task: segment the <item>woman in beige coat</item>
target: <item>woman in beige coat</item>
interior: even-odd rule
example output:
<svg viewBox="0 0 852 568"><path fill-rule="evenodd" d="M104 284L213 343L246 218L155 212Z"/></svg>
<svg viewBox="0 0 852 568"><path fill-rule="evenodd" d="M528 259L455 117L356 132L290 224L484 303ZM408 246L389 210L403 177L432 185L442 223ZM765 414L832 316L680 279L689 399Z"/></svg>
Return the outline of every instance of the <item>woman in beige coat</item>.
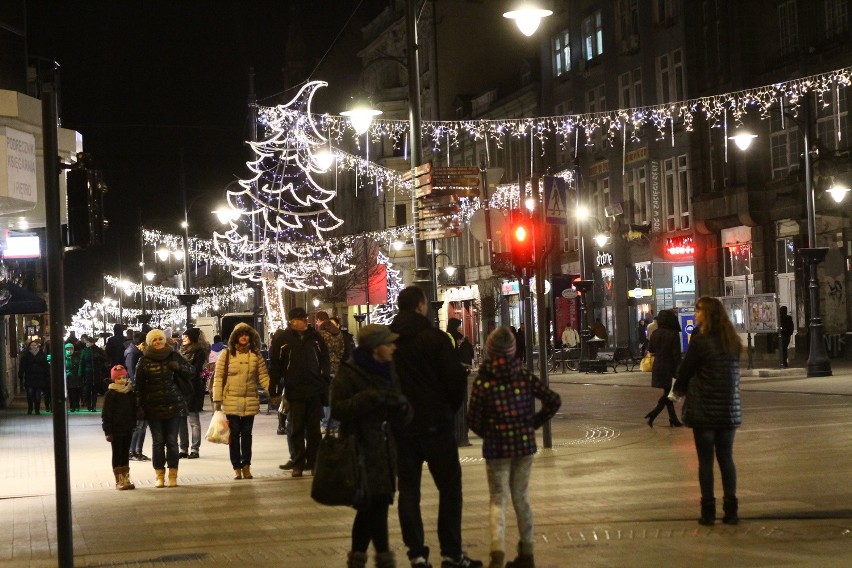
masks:
<svg viewBox="0 0 852 568"><path fill-rule="evenodd" d="M250 326L241 322L234 329L230 336L227 349L222 351L217 361L214 375L213 392L214 410L223 410L228 418L231 437L229 445L231 463L234 470L234 479L253 479L250 469L252 450L252 430L255 415L259 412L260 405L257 387L269 388L269 377L266 366L260 350L261 343L258 333Z"/></svg>

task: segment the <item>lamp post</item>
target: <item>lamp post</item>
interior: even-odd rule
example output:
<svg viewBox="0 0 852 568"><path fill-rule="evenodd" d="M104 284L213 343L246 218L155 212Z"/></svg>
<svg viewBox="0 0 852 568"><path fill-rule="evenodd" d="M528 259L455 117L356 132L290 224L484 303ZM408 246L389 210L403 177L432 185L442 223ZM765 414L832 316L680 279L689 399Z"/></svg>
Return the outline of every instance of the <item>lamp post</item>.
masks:
<svg viewBox="0 0 852 568"><path fill-rule="evenodd" d="M809 334L809 354L807 364L807 377L832 376L832 369L823 338L824 332L820 309L818 266L825 258L829 248L816 246L816 224L815 199L813 183L812 160L814 155L818 157L818 149L811 149L813 102L813 95L810 91L803 96L803 117L801 122L797 117L782 111L783 115L794 122L803 138L803 147L808 247L798 249L809 271L809 297L810 311ZM757 136L746 132L737 132L731 138L741 150L746 150ZM836 202L840 203L849 191L847 187L840 187L835 185L827 191Z"/></svg>

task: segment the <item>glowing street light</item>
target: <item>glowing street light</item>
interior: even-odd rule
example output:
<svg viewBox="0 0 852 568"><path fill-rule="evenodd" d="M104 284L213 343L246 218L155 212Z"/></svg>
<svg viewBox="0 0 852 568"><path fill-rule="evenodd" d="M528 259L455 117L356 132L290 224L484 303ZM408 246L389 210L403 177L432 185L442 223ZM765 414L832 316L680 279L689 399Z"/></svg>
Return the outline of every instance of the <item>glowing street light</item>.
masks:
<svg viewBox="0 0 852 568"><path fill-rule="evenodd" d="M506 18L514 20L519 29L525 36L530 37L536 32L543 18L552 15L552 10L543 9L530 2L526 2L514 10L506 12L502 15Z"/></svg>

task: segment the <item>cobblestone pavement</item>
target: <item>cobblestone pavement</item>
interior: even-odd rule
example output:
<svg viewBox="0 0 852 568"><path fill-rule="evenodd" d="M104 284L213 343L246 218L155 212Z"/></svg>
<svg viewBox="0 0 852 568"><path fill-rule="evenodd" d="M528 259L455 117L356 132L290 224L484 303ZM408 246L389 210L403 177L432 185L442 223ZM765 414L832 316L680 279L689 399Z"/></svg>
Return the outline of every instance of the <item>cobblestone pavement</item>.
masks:
<svg viewBox="0 0 852 568"><path fill-rule="evenodd" d="M662 418L650 429L641 418L654 404L660 391L651 388L648 373L556 374L550 380L563 398L563 409L552 422L553 445L536 455L531 487L536 527L536 565L540 567L658 567L665 564L722 567L852 567L852 366L839 361L831 378L806 379L801 368L743 378L744 423L735 441L742 523L737 526L698 526L697 466L690 430L670 428ZM286 460L284 438L275 434L276 416L260 414L255 425L253 480L232 481L226 446L202 443L200 460L182 460L178 489L154 489L151 463L130 462L136 491L114 491L109 446L103 439L99 414L82 413L68 416L75 566L206 566L231 565L320 568L345 565L353 511L316 505L309 497L310 477L292 479L276 466ZM5 566L57 566L52 415L28 416L15 406L0 413L0 562ZM464 483L463 539L470 556L488 558L488 492L478 438L471 436L472 446L460 449ZM423 505L428 544L436 548L435 521L437 494L424 474ZM407 565L394 508L390 511L391 542L403 567ZM507 548L513 548L516 532L512 513L508 513ZM211 413L203 413L202 425L205 429Z"/></svg>

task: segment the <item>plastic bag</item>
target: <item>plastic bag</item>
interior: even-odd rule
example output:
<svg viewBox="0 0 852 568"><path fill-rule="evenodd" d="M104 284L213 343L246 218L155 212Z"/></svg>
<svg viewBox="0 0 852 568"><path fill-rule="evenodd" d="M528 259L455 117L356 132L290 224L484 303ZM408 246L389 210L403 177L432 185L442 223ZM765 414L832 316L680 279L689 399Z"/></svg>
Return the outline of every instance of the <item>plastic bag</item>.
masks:
<svg viewBox="0 0 852 568"><path fill-rule="evenodd" d="M213 443L226 444L230 444L230 433L228 420L224 412L220 410L215 411L212 418L205 437L207 441Z"/></svg>
<svg viewBox="0 0 852 568"><path fill-rule="evenodd" d="M677 379L673 378L672 381L672 386L668 395L668 399L673 402L675 402L679 401L681 397L675 394L674 389L674 387L677 381Z"/></svg>

